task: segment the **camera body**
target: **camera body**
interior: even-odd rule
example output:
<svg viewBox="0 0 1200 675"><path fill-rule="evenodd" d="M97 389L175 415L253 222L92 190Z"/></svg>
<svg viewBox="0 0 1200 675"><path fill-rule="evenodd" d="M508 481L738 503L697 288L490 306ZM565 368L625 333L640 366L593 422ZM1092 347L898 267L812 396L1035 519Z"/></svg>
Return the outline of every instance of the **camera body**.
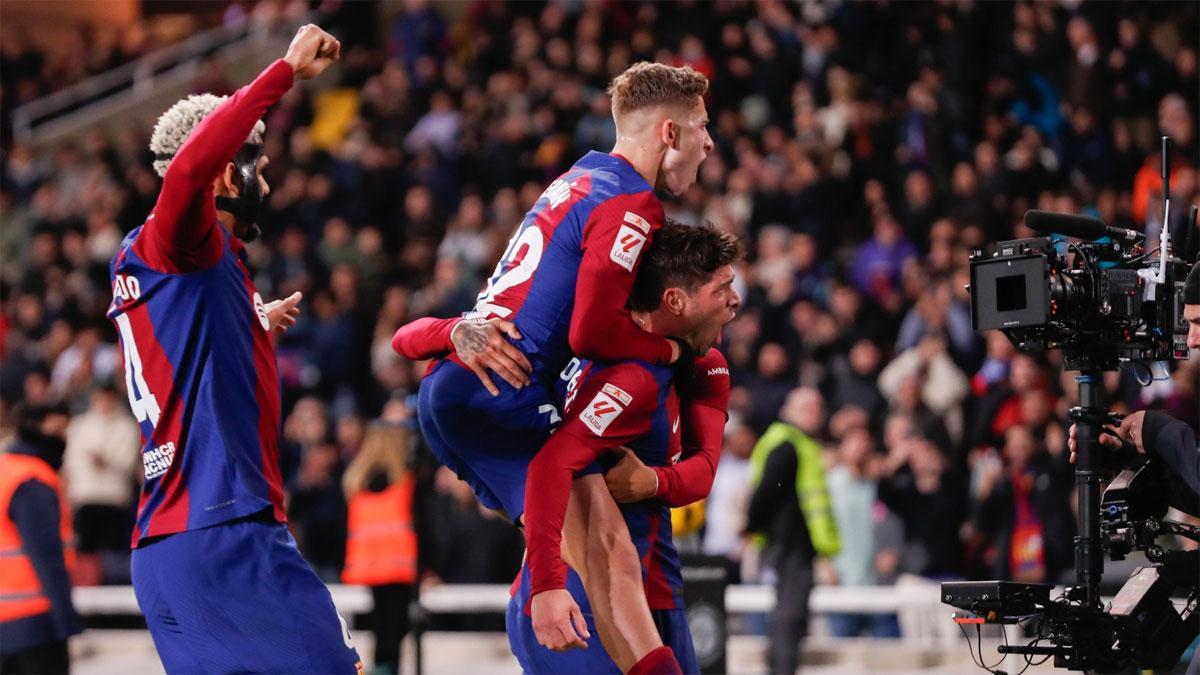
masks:
<svg viewBox="0 0 1200 675"><path fill-rule="evenodd" d="M1104 241L1056 242L1048 236L999 242L975 253L970 260L970 290L973 326L977 330L1001 329L1018 348L1028 351L1062 349L1068 370L1114 370L1123 363L1187 359L1187 324L1183 317L1182 289L1188 266L1182 260L1166 260L1164 281L1157 281L1159 262L1148 260L1139 242L1114 238ZM1074 256L1063 254L1060 248L1068 248Z"/></svg>
<svg viewBox="0 0 1200 675"><path fill-rule="evenodd" d="M1032 644L1000 647L1000 653L1053 657L1056 668L1110 672L1135 664L1144 668L1167 668L1174 664L1200 628L1200 552L1169 550L1156 543L1159 536L1173 533L1200 541L1200 529L1162 519L1167 510L1168 478L1157 464L1131 452L1101 454L1097 440L1102 427L1115 419L1103 407L1100 373L1124 366L1144 366L1188 358L1187 323L1183 314L1183 286L1190 265L1172 255L1165 232L1157 250L1146 252L1142 233L1112 227L1092 218L1030 210L1024 217L1025 224L1042 234L1063 233L1075 239L1068 241L1047 236L999 242L974 253L970 260L970 295L973 327L977 330L1000 330L1023 352L1061 349L1066 370L1078 371L1079 407L1071 409L1071 419L1078 425L1079 460L1075 467L1080 527L1074 541L1077 584L1053 600L1046 585L1008 582L950 582L942 584L942 601L972 613L961 622L1013 623L1033 618L1037 637ZM1099 585L1104 555L1118 561L1133 551L1144 551L1152 565L1136 570L1108 608L1100 602ZM1117 475L1101 496L1102 473L1106 467ZM1180 613L1171 596L1181 594L1188 600ZM1190 228L1194 229L1197 210L1192 208ZM1147 385L1153 373L1139 377Z"/></svg>

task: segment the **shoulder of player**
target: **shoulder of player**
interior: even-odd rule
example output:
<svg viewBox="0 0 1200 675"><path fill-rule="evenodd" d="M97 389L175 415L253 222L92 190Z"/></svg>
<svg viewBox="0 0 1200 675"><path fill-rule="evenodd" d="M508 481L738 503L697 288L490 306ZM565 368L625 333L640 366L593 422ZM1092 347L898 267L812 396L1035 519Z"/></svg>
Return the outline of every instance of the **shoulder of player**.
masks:
<svg viewBox="0 0 1200 675"><path fill-rule="evenodd" d="M723 354L714 348L695 361L694 382L690 388L689 401L714 406L723 409L727 404L731 384L728 364Z"/></svg>
<svg viewBox="0 0 1200 675"><path fill-rule="evenodd" d="M729 380L730 374L728 363L723 354L715 348L711 348L709 352L697 359L695 363L695 377L699 382L708 381Z"/></svg>
<svg viewBox="0 0 1200 675"><path fill-rule="evenodd" d="M612 393L625 407L639 407L652 408L657 407L657 398L663 387L663 381L658 372L661 368L643 361L630 360L615 363L591 370L587 379L588 388L594 391L602 391Z"/></svg>
<svg viewBox="0 0 1200 675"><path fill-rule="evenodd" d="M697 371L703 370L705 371L718 370L711 375L723 374L728 376L728 363L725 357L721 351L714 347L705 354L696 360Z"/></svg>
<svg viewBox="0 0 1200 675"><path fill-rule="evenodd" d="M661 224L664 218L663 206L657 196L651 190L627 190L619 186L593 180L593 189L590 196L596 207L605 211L622 210L632 211L644 219L657 226Z"/></svg>

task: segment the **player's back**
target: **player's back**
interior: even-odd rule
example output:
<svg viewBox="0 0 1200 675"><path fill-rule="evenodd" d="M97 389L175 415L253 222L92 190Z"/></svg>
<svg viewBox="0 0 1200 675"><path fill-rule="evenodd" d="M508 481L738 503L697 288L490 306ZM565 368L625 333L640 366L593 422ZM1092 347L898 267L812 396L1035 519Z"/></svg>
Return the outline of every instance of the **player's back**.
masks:
<svg viewBox="0 0 1200 675"><path fill-rule="evenodd" d="M642 249L663 221L662 207L650 186L625 159L606 153L590 152L547 188L519 226L475 306L475 315L513 319L524 338L517 345L527 354L537 375L548 381L562 370L572 356L569 335L576 301L577 283L591 283L581 271L586 255L605 268L601 272L633 276ZM618 299L618 306L624 306L625 296Z"/></svg>
<svg viewBox="0 0 1200 675"><path fill-rule="evenodd" d="M244 264L244 246L222 227L211 235L223 237L223 251L214 264L190 271L167 271L148 262L138 241L146 226L134 229L123 241L110 269L114 297L107 313L118 329L126 368L126 388L143 436L144 481L133 540L135 545L144 538L203 528L270 509L278 521L285 521L278 453L280 402L275 356L267 313Z"/></svg>

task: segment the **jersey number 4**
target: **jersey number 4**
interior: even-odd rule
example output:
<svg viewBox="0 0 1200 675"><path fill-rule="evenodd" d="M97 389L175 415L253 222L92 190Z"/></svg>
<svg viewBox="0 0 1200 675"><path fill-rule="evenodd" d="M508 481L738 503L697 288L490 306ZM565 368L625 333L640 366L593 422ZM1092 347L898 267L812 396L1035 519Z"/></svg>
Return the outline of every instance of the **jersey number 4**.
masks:
<svg viewBox="0 0 1200 675"><path fill-rule="evenodd" d="M127 392L131 408L138 422L149 421L153 427L157 425L161 412L156 399L145 381L141 359L138 351L129 319L126 314L119 314L114 318L119 329L125 365L125 379Z"/></svg>

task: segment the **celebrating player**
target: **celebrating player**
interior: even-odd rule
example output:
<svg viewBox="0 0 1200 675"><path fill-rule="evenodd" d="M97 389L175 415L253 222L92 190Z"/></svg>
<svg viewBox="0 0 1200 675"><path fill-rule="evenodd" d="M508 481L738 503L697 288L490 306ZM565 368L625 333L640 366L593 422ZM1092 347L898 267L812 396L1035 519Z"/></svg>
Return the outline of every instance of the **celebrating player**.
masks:
<svg viewBox="0 0 1200 675"><path fill-rule="evenodd" d="M265 306L246 268L244 242L257 238L256 213L269 188L260 174L268 159L262 154L263 113L299 79L315 78L339 58L340 42L316 26L307 24L298 31L286 54L227 100L204 94L180 100L159 118L150 142L164 184L152 214L125 238L112 264L113 300L108 312L120 334L130 403L142 429L145 477L133 539L132 573L136 596L164 666L169 672L361 672L362 665L326 588L305 563L286 527L279 462L280 386L271 334L293 323L300 295Z"/></svg>
<svg viewBox="0 0 1200 675"><path fill-rule="evenodd" d="M683 336L704 357L697 361L698 373L684 407L673 385L673 370L641 361L588 364L569 397L564 421L530 465L526 491L528 560L507 616L511 644L526 672L616 672L616 666L603 651L584 641L588 631L580 605L587 600L560 555L563 531L605 527L576 500L569 501L572 477L609 451L625 445L623 463L646 463L658 481L658 489L626 495L635 502L620 509L638 551L647 599L666 647L672 649L684 672L698 672L680 595L683 586L679 558L672 541L669 507L704 497L710 487L726 415L729 388L728 369L723 356L713 348L722 326L731 320L741 298L732 287L734 263L738 250L735 238L706 227L690 227L669 223L657 235L639 273L630 302L633 318L650 332ZM584 586L603 590L607 569L593 569L568 540L564 550ZM678 464L686 437L688 451L701 453ZM571 647L585 647L581 652L555 653ZM689 482L704 486L700 492L684 485Z"/></svg>
<svg viewBox="0 0 1200 675"><path fill-rule="evenodd" d="M502 319L493 323L423 319L399 330L392 343L401 354L418 359L452 347L456 353L432 366L419 391L421 431L439 459L472 486L482 503L519 522L524 509L525 475L528 463L560 420L556 384L571 379L563 370L574 357L608 360L634 359L691 370L695 364L685 341L648 333L633 323L625 306L644 248L662 224L663 212L654 190L664 189L680 196L694 183L699 165L712 150L703 98L708 80L690 69L640 62L615 79L610 88L618 138L612 153L589 153L549 186L518 227L494 273L478 299L472 319ZM612 572L613 592L592 596L592 606L599 617L601 639L623 671L658 666L641 660L662 647L645 602L635 550L625 536L603 538L614 547L589 546ZM624 523L600 476L578 481L575 493L602 522ZM488 369L502 376L499 383L491 381Z"/></svg>

